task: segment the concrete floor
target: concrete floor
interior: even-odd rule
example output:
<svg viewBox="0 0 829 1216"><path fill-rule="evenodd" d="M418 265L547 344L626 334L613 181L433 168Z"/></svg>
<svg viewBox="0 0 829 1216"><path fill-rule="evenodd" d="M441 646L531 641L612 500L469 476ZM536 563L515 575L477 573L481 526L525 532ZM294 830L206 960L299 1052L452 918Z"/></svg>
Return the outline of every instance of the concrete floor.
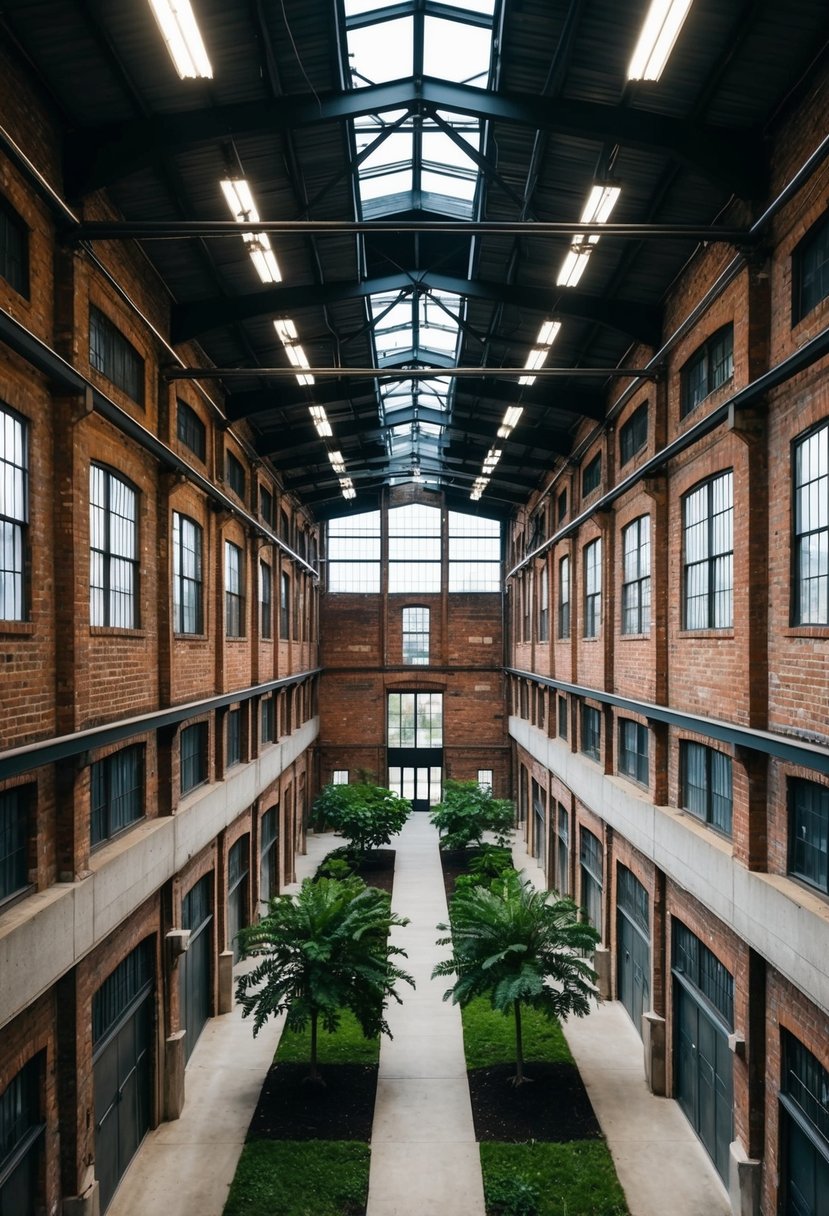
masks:
<svg viewBox="0 0 829 1216"><path fill-rule="evenodd" d="M398 934L409 955L406 967L417 978L417 991L401 986L405 1005L388 1010L394 1040L383 1040L373 1136L368 1216L483 1216L483 1195L463 1061L459 1012L440 998L449 981L430 981L432 965L444 952L435 948L434 926L446 916L434 830L420 814L409 822L399 840L393 908L413 922ZM180 1120L162 1124L147 1136L108 1209L107 1216L135 1216L139 1213L162 1213L166 1216L221 1216L256 1101L282 1031L281 1019L265 1027L254 1041L249 1023L237 1011L209 1020L195 1049L186 1073L187 1100ZM564 1030L608 1143L633 1216L731 1216L727 1194L707 1156L675 1102L650 1095L644 1081L641 1042L620 1002L605 1002L584 1019L571 1019ZM309 836L307 856L296 859L299 880L311 873L335 842L331 835ZM543 874L519 846L515 860L534 881L543 885Z"/></svg>

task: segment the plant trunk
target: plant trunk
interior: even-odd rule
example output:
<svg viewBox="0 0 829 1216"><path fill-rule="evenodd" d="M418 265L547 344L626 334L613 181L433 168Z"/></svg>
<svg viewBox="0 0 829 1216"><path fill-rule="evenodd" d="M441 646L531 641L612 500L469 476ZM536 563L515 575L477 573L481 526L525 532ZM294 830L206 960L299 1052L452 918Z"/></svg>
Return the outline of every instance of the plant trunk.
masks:
<svg viewBox="0 0 829 1216"><path fill-rule="evenodd" d="M514 1004L515 1032L516 1044L516 1068L515 1085L523 1084L524 1078L523 1064L524 1066L523 1051L522 1030L520 1001L515 999Z"/></svg>
<svg viewBox="0 0 829 1216"><path fill-rule="evenodd" d="M311 1014L311 1039L310 1080L317 1083L320 1079L317 1064L317 1042L318 1020L318 1014L315 1009Z"/></svg>

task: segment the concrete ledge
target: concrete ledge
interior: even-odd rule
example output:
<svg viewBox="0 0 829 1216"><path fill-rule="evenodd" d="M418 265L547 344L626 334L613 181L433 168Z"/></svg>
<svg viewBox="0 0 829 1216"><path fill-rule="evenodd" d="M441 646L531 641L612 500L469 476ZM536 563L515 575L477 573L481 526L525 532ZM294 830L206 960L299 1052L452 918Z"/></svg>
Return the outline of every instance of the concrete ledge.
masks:
<svg viewBox="0 0 829 1216"><path fill-rule="evenodd" d="M760 1216L761 1191L762 1187L762 1160L748 1158L741 1141L737 1139L729 1146L729 1196L734 1216Z"/></svg>

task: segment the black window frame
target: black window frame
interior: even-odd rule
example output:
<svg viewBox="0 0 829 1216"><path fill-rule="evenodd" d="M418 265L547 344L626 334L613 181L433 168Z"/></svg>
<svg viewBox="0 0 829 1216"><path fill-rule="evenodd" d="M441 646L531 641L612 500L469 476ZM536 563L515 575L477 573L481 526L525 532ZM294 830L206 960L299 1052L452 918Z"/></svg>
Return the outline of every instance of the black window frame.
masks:
<svg viewBox="0 0 829 1216"><path fill-rule="evenodd" d="M549 642L549 571L546 559L538 569L538 630L537 637L539 642Z"/></svg>
<svg viewBox="0 0 829 1216"><path fill-rule="evenodd" d="M627 464L631 459L647 445L648 437L649 403L645 402L638 407L622 425L619 430L619 456L620 468Z"/></svg>
<svg viewBox="0 0 829 1216"><path fill-rule="evenodd" d="M692 487L682 498L682 628L687 631L732 629L733 624L734 499L734 470L725 470ZM718 487L728 485L728 507L716 510ZM699 555L689 559L693 529L700 529ZM704 510L697 519L689 519L692 505L698 497L705 500ZM727 532L731 548L716 548L719 534ZM700 575L701 591L696 591L693 580L697 571ZM718 585L719 570L727 570L727 580ZM724 515L729 517L727 525L717 523Z"/></svg>
<svg viewBox="0 0 829 1216"><path fill-rule="evenodd" d="M246 636L245 603L245 588L244 549L232 541L225 539L224 550L225 637L233 639L242 639Z"/></svg>
<svg viewBox="0 0 829 1216"><path fill-rule="evenodd" d="M558 598L557 621L557 636L559 640L566 640L570 638L571 632L571 595L570 554L560 557L558 564Z"/></svg>
<svg viewBox="0 0 829 1216"><path fill-rule="evenodd" d="M33 1206L26 1205L26 1212L40 1210L39 1206L34 1206L41 1194L46 1119L43 1115L43 1084L45 1053L41 1051L29 1058L10 1080L8 1084L0 1093L0 1209L11 1211L3 1191L9 1185L16 1202L21 1199L21 1185L31 1199ZM21 1170L25 1179L21 1184Z"/></svg>
<svg viewBox="0 0 829 1216"><path fill-rule="evenodd" d="M671 970L674 975L680 977L685 986L702 998L705 1005L714 1012L729 1031L734 1029L734 977L728 969L694 932L673 915L671 937Z"/></svg>
<svg viewBox="0 0 829 1216"><path fill-rule="evenodd" d="M679 795L681 808L723 836L730 839L733 832L733 769L732 758L725 753L693 740L682 739L680 743L680 772ZM720 775L719 770L728 774L728 797L714 787ZM701 782L691 780L692 756L697 756L697 770L703 769Z"/></svg>
<svg viewBox="0 0 829 1216"><path fill-rule="evenodd" d="M25 621L28 613L28 565L27 558L29 515L29 420L0 401L0 473L6 485L12 484L12 493L3 495L4 510L0 511L0 620Z"/></svg>
<svg viewBox="0 0 829 1216"><path fill-rule="evenodd" d="M242 712L241 707L228 709L226 716L225 729L226 748L225 755L225 768L228 769L242 762Z"/></svg>
<svg viewBox="0 0 829 1216"><path fill-rule="evenodd" d="M569 736L569 717L567 696L559 694L557 697L557 736L563 740L568 740Z"/></svg>
<svg viewBox="0 0 829 1216"><path fill-rule="evenodd" d="M428 666L430 661L431 623L430 609L422 605L409 605L401 609L401 655L403 665Z"/></svg>
<svg viewBox="0 0 829 1216"><path fill-rule="evenodd" d="M290 617L291 595L291 579L289 573L283 570L280 575L280 640L290 640Z"/></svg>
<svg viewBox="0 0 829 1216"><path fill-rule="evenodd" d="M0 793L0 907L8 901L14 899L32 886L29 876L30 846L33 828L33 815L36 787L30 783L12 787Z"/></svg>
<svg viewBox="0 0 829 1216"><path fill-rule="evenodd" d="M811 313L829 294L829 211L815 222L792 251L792 323L793 327ZM815 254L816 265L804 276L806 259ZM808 299L804 297L808 288Z"/></svg>
<svg viewBox="0 0 829 1216"><path fill-rule="evenodd" d="M781 1026L781 1073L778 1099L784 1115L802 1135L800 1143L817 1155L813 1160L825 1179L829 1169L829 1071L814 1054L789 1031ZM785 1212L796 1210L790 1205L790 1178L787 1148L790 1134L781 1133L783 1166L781 1181L782 1198L787 1204ZM817 1177L812 1177L812 1184L816 1193L820 1190Z"/></svg>
<svg viewBox="0 0 829 1216"><path fill-rule="evenodd" d="M586 498L601 486L602 474L602 455L599 451L584 467L582 473L582 497Z"/></svg>
<svg viewBox="0 0 829 1216"><path fill-rule="evenodd" d="M733 323L728 322L709 335L688 358L680 370L680 417L684 419L702 404L713 392L727 384L733 377L734 363L733 334Z"/></svg>
<svg viewBox="0 0 829 1216"><path fill-rule="evenodd" d="M580 750L582 754L598 763L601 763L601 740L602 714L600 710L583 702L581 709L581 727Z"/></svg>
<svg viewBox="0 0 829 1216"><path fill-rule="evenodd" d="M795 439L792 445L791 467L792 471L792 570L791 625L829 625L829 476L825 463L829 456L829 422L823 421ZM813 520L811 514L813 502L817 507L817 519ZM816 605L813 609L813 586L816 590Z"/></svg>
<svg viewBox="0 0 829 1216"><path fill-rule="evenodd" d="M202 462L206 462L206 425L196 411L186 402L178 397L177 402L176 431L177 439Z"/></svg>
<svg viewBox="0 0 829 1216"><path fill-rule="evenodd" d="M264 640L271 640L273 635L273 570L270 563L260 559L259 564L259 597L260 619L260 637Z"/></svg>
<svg viewBox="0 0 829 1216"><path fill-rule="evenodd" d="M261 698L260 705L260 742L264 744L274 742L276 737L275 724L275 700L273 695Z"/></svg>
<svg viewBox="0 0 829 1216"><path fill-rule="evenodd" d="M137 744L121 749L90 765L90 844L92 848L102 845L129 828L145 816L145 784L146 750L144 744Z"/></svg>
<svg viewBox="0 0 829 1216"><path fill-rule="evenodd" d="M260 482L259 485L259 513L262 519L273 529L275 521L275 498L273 492Z"/></svg>
<svg viewBox="0 0 829 1216"><path fill-rule="evenodd" d="M29 249L30 227L5 196L0 195L0 277L19 295L26 300L30 300L30 256Z"/></svg>
<svg viewBox="0 0 829 1216"><path fill-rule="evenodd" d="M177 635L202 636L204 632L203 554L203 528L199 523L183 513L174 511L172 521L173 579L173 630ZM185 532L190 534L193 544L185 547ZM192 555L192 561L188 562L184 560L186 554Z"/></svg>
<svg viewBox="0 0 829 1216"><path fill-rule="evenodd" d="M139 627L140 588L139 539L140 494L138 488L120 473L102 464L93 461L90 465L89 499L90 511L90 625L123 629L135 629ZM116 484L122 489L118 492L126 503L126 494L133 496L133 518L113 508L113 491ZM112 546L126 529L118 520L132 525L132 554L115 550ZM96 529L93 520L96 509L102 512L101 528L103 548L94 544ZM95 501L95 474L101 474L104 493L104 502ZM113 571L120 571L129 575L124 587L113 587ZM96 582L94 570L95 554L100 556L101 582ZM99 600L93 596L93 592L99 592Z"/></svg>
<svg viewBox="0 0 829 1216"><path fill-rule="evenodd" d="M788 835L788 874L825 895L829 895L829 847L826 842L829 829L829 787L804 778L789 778L788 789L789 830ZM799 859L804 856L804 846L819 860L817 865L800 864ZM815 833L806 833L810 821L817 825L816 844L814 839ZM823 805L807 807L807 799ZM821 850L821 836L823 845Z"/></svg>
<svg viewBox="0 0 829 1216"><path fill-rule="evenodd" d="M643 514L630 522L621 532L622 555L621 621L620 630L622 635L643 635L650 632L651 622L651 559L650 514ZM635 542L628 548L628 539Z"/></svg>
<svg viewBox="0 0 829 1216"><path fill-rule="evenodd" d="M620 718L618 722L618 772L644 786L649 786L649 743L650 733L647 726L632 719Z"/></svg>
<svg viewBox="0 0 829 1216"><path fill-rule="evenodd" d="M146 367L144 358L109 317L98 307L91 304L89 312L89 365L107 379L140 407L144 409L146 398Z"/></svg>
<svg viewBox="0 0 829 1216"><path fill-rule="evenodd" d="M584 595L584 611L583 634L584 638L599 638L602 627L602 538L598 537L585 545L583 551Z"/></svg>
<svg viewBox="0 0 829 1216"><path fill-rule="evenodd" d="M568 511L568 493L566 487L562 489L557 498L556 513L557 511L557 525L561 526L566 518Z"/></svg>
<svg viewBox="0 0 829 1216"><path fill-rule="evenodd" d="M225 478L228 486L237 496L240 500L245 501L246 477L244 466L231 450L226 448L225 457Z"/></svg>
<svg viewBox="0 0 829 1216"><path fill-rule="evenodd" d="M182 728L179 737L180 778L179 782L180 792L182 796L206 783L209 775L208 752L209 726L207 722L198 722Z"/></svg>

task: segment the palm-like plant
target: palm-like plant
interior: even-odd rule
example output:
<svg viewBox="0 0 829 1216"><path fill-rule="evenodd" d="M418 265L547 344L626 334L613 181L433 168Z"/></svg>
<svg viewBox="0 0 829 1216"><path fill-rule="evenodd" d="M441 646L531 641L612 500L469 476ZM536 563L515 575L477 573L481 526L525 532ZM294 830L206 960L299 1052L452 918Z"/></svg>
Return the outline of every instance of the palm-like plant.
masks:
<svg viewBox="0 0 829 1216"><path fill-rule="evenodd" d="M317 1063L317 1036L320 1023L328 1033L337 1030L342 1009L349 1009L356 1017L366 1037L391 1033L384 1015L389 997L401 1002L394 984L403 981L415 986L412 977L393 962L396 957L406 957L405 950L388 944L389 929L409 922L390 911L390 896L353 877L342 881L334 879L305 880L297 896L283 895L272 898L267 915L256 924L241 929L239 936L244 954L260 956L256 967L237 979L237 996L245 1017L252 1014L254 1037L270 1016L286 1012L286 1027L300 1032L311 1022L310 1080L320 1081Z"/></svg>
<svg viewBox="0 0 829 1216"><path fill-rule="evenodd" d="M593 927L580 921L578 908L570 899L550 899L548 892L535 890L530 882L513 873L493 882L489 887L475 887L457 892L450 904L451 935L439 939L438 945L452 945L452 956L434 967L433 976L456 976L454 984L443 996L464 1007L475 997L488 994L492 1007L505 1015L515 1015L516 1070L515 1085L525 1081L521 1018L522 1006L532 1007L550 1019L571 1015L584 1016L590 1011L590 999L598 995L593 985L596 974L582 955L593 950L600 937ZM450 927L442 923L437 929L445 931Z"/></svg>

